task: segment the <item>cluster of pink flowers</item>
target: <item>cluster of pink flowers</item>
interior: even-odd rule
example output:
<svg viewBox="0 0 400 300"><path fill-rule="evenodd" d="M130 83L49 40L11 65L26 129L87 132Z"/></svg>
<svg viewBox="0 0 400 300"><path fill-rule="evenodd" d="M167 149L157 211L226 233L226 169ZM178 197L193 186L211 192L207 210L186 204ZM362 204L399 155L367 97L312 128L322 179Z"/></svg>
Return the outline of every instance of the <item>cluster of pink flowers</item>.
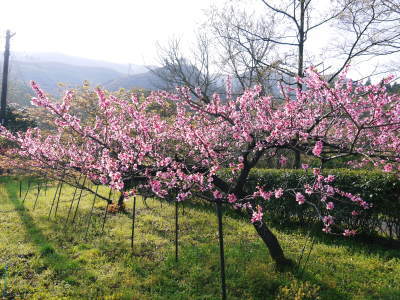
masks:
<svg viewBox="0 0 400 300"><path fill-rule="evenodd" d="M233 203L237 202L237 197L233 194L228 194L227 198L229 203Z"/></svg>
<svg viewBox="0 0 400 300"><path fill-rule="evenodd" d="M279 188L275 190L274 193L275 198L279 199L280 198L283 196L284 192L285 191L281 188Z"/></svg>
<svg viewBox="0 0 400 300"><path fill-rule="evenodd" d="M305 203L305 198L303 194L299 192L297 192L296 195L296 200L299 205L301 205Z"/></svg>
<svg viewBox="0 0 400 300"><path fill-rule="evenodd" d="M317 141L312 151L312 152L314 155L319 157L321 154L323 149L323 145L322 141Z"/></svg>
<svg viewBox="0 0 400 300"><path fill-rule="evenodd" d="M261 207L261 206L258 205L257 208L257 210L253 212L251 220L252 223L256 223L261 221L263 216L263 211Z"/></svg>
<svg viewBox="0 0 400 300"><path fill-rule="evenodd" d="M281 166L285 166L288 160L285 156L281 155L280 160L279 158L279 162Z"/></svg>
<svg viewBox="0 0 400 300"><path fill-rule="evenodd" d="M345 229L343 233L343 236L352 236L356 234L356 231L354 230Z"/></svg>
<svg viewBox="0 0 400 300"><path fill-rule="evenodd" d="M287 98L277 107L271 97L261 95L262 88L258 86L247 90L236 99L232 98L231 78L227 80L227 101L222 101L218 94L213 95L210 102L206 103L192 97L188 88L181 87L174 93L163 91L154 92L144 99L134 95L129 99L120 99L97 90L99 113L93 125L82 125L81 120L70 112L74 95L68 91L60 104L51 102L35 82L31 84L38 97L31 100L33 104L45 108L54 114L54 123L58 128L58 132L45 136L38 128L14 135L4 128L0 128L0 136L13 141L17 146L9 157L19 156L36 168L58 170L60 174L65 171L80 172L92 180L122 191L129 191L133 182L138 185L138 192L145 190L161 197L168 197L172 190L178 202L199 195L212 201L222 201L235 207L249 210L251 222L262 223L263 208L259 201L276 201L285 194L292 194L299 205L309 202L308 197L320 197L319 208L325 231L330 231L334 220L322 217L324 211L332 211L336 208L334 196L341 196L364 210L371 206L358 196L335 189L332 185L335 179L334 175L323 176L319 168L312 169L316 180L307 183L302 187L284 187L268 191L261 187L252 195L244 195L249 171L256 166L260 158L276 155L278 149L294 149L328 160L334 156L359 154L382 165L386 172L397 170L400 162L400 105L399 96L389 96L382 85L358 86L348 84L344 73L332 87L316 71L308 70L305 78L299 79L305 88L295 90L296 99ZM171 101L175 110L169 121L162 117L151 107L170 108ZM228 166L232 168L227 178L220 176L219 172ZM281 165L288 163L286 157L280 156ZM381 160L385 155L389 159L384 164ZM302 168L307 171L310 167L303 163ZM354 231L348 230L343 235L351 235Z"/></svg>

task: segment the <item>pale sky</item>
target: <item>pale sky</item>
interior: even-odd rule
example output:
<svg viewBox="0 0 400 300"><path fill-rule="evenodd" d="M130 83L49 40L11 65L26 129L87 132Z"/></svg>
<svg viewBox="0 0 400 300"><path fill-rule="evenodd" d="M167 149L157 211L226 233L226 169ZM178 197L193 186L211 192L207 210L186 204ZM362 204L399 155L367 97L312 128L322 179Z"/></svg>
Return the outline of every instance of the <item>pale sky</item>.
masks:
<svg viewBox="0 0 400 300"><path fill-rule="evenodd" d="M211 3L222 2L218 0L67 0L2 0L0 14L0 31L3 36L6 29L10 29L17 33L12 42L13 51L30 52L55 52L114 62L122 63L153 64L156 55L155 46L157 41L163 43L173 36L188 40L192 37L197 25L201 23L204 18L202 10L208 8ZM1 38L0 44L3 49L4 38Z"/></svg>
<svg viewBox="0 0 400 300"><path fill-rule="evenodd" d="M197 26L206 20L203 11L212 5L220 5L226 0L56 0L1 0L0 17L0 51L4 48L4 35L6 29L10 29L17 34L12 40L11 50L25 53L38 52L55 52L64 54L120 63L129 63L145 65L157 64L157 42L164 44L173 37L179 38L188 44L194 41L194 34ZM321 50L321 45L328 41L332 38L326 30L315 32L316 38L309 49L314 49L316 56ZM372 68L375 64L369 63L351 67L356 77L366 73L366 67ZM321 0L314 2L329 10L329 0ZM241 4L249 2L254 3L250 1L242 0Z"/></svg>

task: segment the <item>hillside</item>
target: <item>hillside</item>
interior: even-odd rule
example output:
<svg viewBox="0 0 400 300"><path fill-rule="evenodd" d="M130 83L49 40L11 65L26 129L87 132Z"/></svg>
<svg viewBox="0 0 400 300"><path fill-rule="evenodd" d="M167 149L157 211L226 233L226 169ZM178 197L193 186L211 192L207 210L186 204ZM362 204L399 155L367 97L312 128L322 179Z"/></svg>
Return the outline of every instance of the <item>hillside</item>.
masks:
<svg viewBox="0 0 400 300"><path fill-rule="evenodd" d="M45 91L51 94L57 94L61 91L57 86L58 83L63 83L70 87L82 85L83 81L87 80L93 85L99 85L111 79L120 77L123 74L113 70L100 67L92 67L72 65L56 62L49 62L35 63L14 61L10 71L10 80L21 80L24 82L28 82L32 80L36 81Z"/></svg>
<svg viewBox="0 0 400 300"><path fill-rule="evenodd" d="M121 88L128 89L133 89L138 88L152 90L156 89L160 89L163 85L163 83L161 79L157 77L154 73L148 70L148 71L144 73L127 76L120 77L109 81L102 85L107 89L113 91L117 90Z"/></svg>
<svg viewBox="0 0 400 300"><path fill-rule="evenodd" d="M16 103L25 106L29 105L31 98L34 94L30 87L25 83L19 80L11 79L10 78L8 85L7 103ZM0 92L1 90L1 85L0 87Z"/></svg>
<svg viewBox="0 0 400 300"><path fill-rule="evenodd" d="M119 64L79 57L70 56L57 53L37 53L31 54L13 53L10 61L9 94L9 102L14 102L24 105L29 105L30 97L33 95L28 83L32 80L36 81L43 89L47 93L57 97L61 96L66 88L74 88L82 85L84 81L88 81L91 86L101 86L111 91L115 91L123 88L128 90L135 89L143 89L152 90L164 88L167 86L163 80L156 76L150 68L156 72L165 73L165 70L147 66L132 64ZM272 74L266 83L272 93L278 96L279 92L278 75ZM195 83L200 74L198 70L192 66L187 66L187 78ZM218 74L217 85L213 89L220 93L224 93L225 79L226 75ZM234 90L239 91L241 88L238 81L234 79L233 84ZM60 82L64 85L59 86ZM2 65L1 57L0 64Z"/></svg>
<svg viewBox="0 0 400 300"><path fill-rule="evenodd" d="M65 64L70 65L79 66L104 68L113 70L124 75L130 75L142 73L147 71L146 66L126 63L127 64L121 64L87 58L68 55L60 53L28 53L14 52L13 56L15 60L23 62L37 63L48 62L56 62Z"/></svg>
<svg viewBox="0 0 400 300"><path fill-rule="evenodd" d="M18 103L22 105L29 105L30 99L32 92L29 86L29 81L34 80L43 88L45 92L56 97L60 96L66 88L81 86L84 81L88 81L92 86L96 86L114 82L111 86L112 90L117 90L121 87L133 87L151 88L151 84L147 83L146 76L139 77L137 82L134 81L122 86L118 83L127 77L148 71L147 67L134 64L120 64L72 56L56 53L42 53L24 54L18 53L12 53L10 61L9 87L8 98L8 103ZM4 64L1 58L0 59L0 65ZM58 85L62 83L62 88Z"/></svg>

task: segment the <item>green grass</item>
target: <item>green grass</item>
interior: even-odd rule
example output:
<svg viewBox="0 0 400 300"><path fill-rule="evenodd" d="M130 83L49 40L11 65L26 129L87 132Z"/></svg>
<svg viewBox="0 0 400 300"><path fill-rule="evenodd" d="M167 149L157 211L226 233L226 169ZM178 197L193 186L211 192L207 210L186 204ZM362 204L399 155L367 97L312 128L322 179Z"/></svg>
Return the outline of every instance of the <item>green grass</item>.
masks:
<svg viewBox="0 0 400 300"><path fill-rule="evenodd" d="M133 253L130 247L131 224L132 220L130 214L113 214L107 218L105 232L101 233L101 223L106 203L98 199L95 205L87 240L84 239L93 195L83 197L75 224L64 225L74 188L64 186L57 215L48 216L56 185L47 190L46 197L42 189L35 211L32 210L36 194L32 185L25 202L19 197L19 182L10 177L0 177L0 291L10 299L220 299L219 254L216 216L212 209L199 206L185 206L185 215L180 214L180 261L175 263L174 236L174 206L154 200L148 200L149 208L139 199L137 209L136 229ZM225 245L228 299L293 299L302 293L312 299L318 296L322 299L400 299L400 250L386 248L349 239L316 234L314 248L304 272L280 272L276 270L264 244L260 240L251 224L242 218L229 213L224 218ZM306 228L272 228L277 235L288 257L297 261L304 245L309 239ZM107 196L108 189L101 187L100 192ZM127 202L128 212L132 206L132 202ZM27 186L24 181L22 199ZM4 278L8 287L4 291Z"/></svg>

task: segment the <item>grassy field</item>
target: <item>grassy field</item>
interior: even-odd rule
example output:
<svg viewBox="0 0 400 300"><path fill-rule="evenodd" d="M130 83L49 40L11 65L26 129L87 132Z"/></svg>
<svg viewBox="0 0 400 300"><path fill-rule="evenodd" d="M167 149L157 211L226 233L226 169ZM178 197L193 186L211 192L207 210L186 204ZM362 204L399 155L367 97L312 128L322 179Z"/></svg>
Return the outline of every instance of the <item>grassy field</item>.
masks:
<svg viewBox="0 0 400 300"><path fill-rule="evenodd" d="M10 177L0 177L0 293L7 299L220 299L217 221L214 211L205 207L185 207L185 214L180 216L180 253L179 262L175 263L174 236L174 206L154 200L148 200L148 207L139 199L137 208L136 229L133 253L130 246L132 217L128 214L113 214L108 216L104 233L100 230L106 202L98 199L95 204L86 240L85 237L93 195L84 195L75 223L65 226L67 214L74 189L64 186L57 215L48 216L56 185L40 193L36 209L32 210L37 193L32 184L24 204L19 196L19 182ZM253 227L245 220L230 213L224 216L225 245L228 299L397 299L400 299L400 250L385 248L344 238L337 238L315 233L315 245L304 272L293 270L282 273L276 270L264 245L257 236ZM309 249L308 228L273 228L288 256L297 262L304 244ZM22 199L28 186L24 181ZM100 192L106 196L108 190L102 187ZM128 212L133 204L127 203Z"/></svg>

